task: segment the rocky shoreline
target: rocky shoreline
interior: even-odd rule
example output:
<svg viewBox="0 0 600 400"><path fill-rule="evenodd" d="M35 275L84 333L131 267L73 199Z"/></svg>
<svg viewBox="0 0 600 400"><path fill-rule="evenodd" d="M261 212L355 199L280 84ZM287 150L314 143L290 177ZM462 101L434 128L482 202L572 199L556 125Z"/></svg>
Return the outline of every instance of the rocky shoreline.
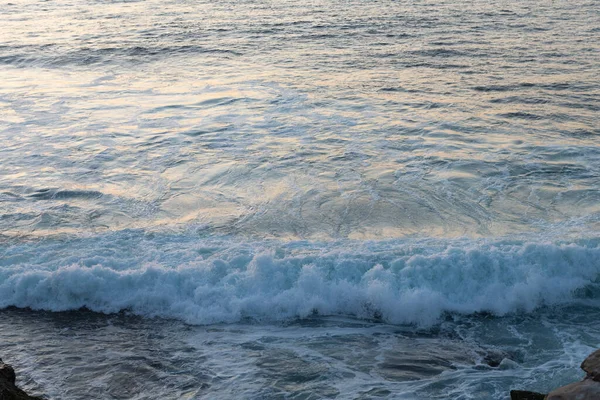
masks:
<svg viewBox="0 0 600 400"><path fill-rule="evenodd" d="M6 364L0 359L0 400L42 400L41 397L30 396L22 390L16 386L16 375L14 369L10 365Z"/></svg>
<svg viewBox="0 0 600 400"><path fill-rule="evenodd" d="M586 358L581 364L581 368L585 371L587 375L582 381L573 383L554 390L546 395L541 393L517 390L510 391L511 400L596 400L600 399L600 350L597 350Z"/></svg>

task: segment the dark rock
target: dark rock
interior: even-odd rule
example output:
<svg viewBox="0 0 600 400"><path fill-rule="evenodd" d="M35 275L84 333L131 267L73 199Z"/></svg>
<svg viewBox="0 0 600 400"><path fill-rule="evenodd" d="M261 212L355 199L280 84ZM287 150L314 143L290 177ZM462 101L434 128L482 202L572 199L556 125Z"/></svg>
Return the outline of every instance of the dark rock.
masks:
<svg viewBox="0 0 600 400"><path fill-rule="evenodd" d="M3 380L10 383L14 385L16 381L16 375L13 368L9 365L4 364L0 360L0 380Z"/></svg>
<svg viewBox="0 0 600 400"><path fill-rule="evenodd" d="M506 357L505 353L503 353L499 351L490 351L485 354L484 360L482 361L491 367L497 367L501 364L502 360Z"/></svg>
<svg viewBox="0 0 600 400"><path fill-rule="evenodd" d="M596 400L600 399L600 383L590 379L585 379L585 380L561 387L553 391L548 394L547 400Z"/></svg>
<svg viewBox="0 0 600 400"><path fill-rule="evenodd" d="M16 377L14 369L10 365L4 364L0 359L0 400L43 400L40 398L27 395L24 391L20 389L15 385L16 381Z"/></svg>
<svg viewBox="0 0 600 400"><path fill-rule="evenodd" d="M596 350L595 352L590 355L582 362L581 367L587 374L587 379L591 379L595 381L600 381L600 350Z"/></svg>
<svg viewBox="0 0 600 400"><path fill-rule="evenodd" d="M528 391L515 390L511 390L510 394L511 400L544 400L546 399L546 395L540 393Z"/></svg>

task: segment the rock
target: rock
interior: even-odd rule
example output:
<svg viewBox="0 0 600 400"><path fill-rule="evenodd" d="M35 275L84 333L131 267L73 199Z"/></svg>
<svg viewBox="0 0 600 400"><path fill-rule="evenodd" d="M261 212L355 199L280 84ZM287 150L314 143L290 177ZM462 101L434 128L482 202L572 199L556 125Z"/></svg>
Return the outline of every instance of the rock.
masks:
<svg viewBox="0 0 600 400"><path fill-rule="evenodd" d="M489 350L491 351L487 351L483 359L483 362L492 367L497 367L501 364L502 360L506 358L507 354L503 352L496 350Z"/></svg>
<svg viewBox="0 0 600 400"><path fill-rule="evenodd" d="M511 400L600 400L600 350L597 350L586 358L582 363L581 367L587 374L584 380L561 387L549 393L545 398L543 394L532 392L514 390L510 392Z"/></svg>
<svg viewBox="0 0 600 400"><path fill-rule="evenodd" d="M528 391L515 390L511 390L510 394L511 400L544 400L546 399L546 395L540 393Z"/></svg>
<svg viewBox="0 0 600 400"><path fill-rule="evenodd" d="M515 369L519 367L519 364L514 361L506 358L502 360L498 367L502 370Z"/></svg>
<svg viewBox="0 0 600 400"><path fill-rule="evenodd" d="M600 381L600 350L596 350L595 352L590 355L582 362L581 367L587 374L587 379L591 379L595 381Z"/></svg>
<svg viewBox="0 0 600 400"><path fill-rule="evenodd" d="M547 400L596 400L600 399L600 383L591 379L585 379L585 380L561 387L553 391L548 394Z"/></svg>
<svg viewBox="0 0 600 400"><path fill-rule="evenodd" d="M43 400L40 398L27 395L24 391L20 389L15 385L16 381L16 376L14 370L11 366L4 363L0 360L0 400Z"/></svg>
<svg viewBox="0 0 600 400"><path fill-rule="evenodd" d="M15 384L16 380L16 375L13 368L9 365L4 364L0 359L0 380L8 382L11 384Z"/></svg>

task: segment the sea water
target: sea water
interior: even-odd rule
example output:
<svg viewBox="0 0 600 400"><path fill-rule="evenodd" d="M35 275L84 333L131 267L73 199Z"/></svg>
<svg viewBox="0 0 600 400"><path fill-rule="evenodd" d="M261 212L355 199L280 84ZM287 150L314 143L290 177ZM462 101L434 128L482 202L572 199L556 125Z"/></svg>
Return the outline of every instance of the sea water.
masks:
<svg viewBox="0 0 600 400"><path fill-rule="evenodd" d="M546 391L580 378L579 362L600 343L600 7L597 1L371 0L128 0L21 0L0 5L0 357L16 367L20 386L53 399L377 399L507 399L510 388Z"/></svg>

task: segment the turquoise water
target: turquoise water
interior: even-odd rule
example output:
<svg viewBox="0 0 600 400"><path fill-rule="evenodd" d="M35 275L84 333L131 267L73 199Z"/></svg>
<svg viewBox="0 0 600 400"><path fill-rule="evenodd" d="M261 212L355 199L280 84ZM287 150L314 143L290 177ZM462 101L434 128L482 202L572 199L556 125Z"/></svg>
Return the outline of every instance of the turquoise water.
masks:
<svg viewBox="0 0 600 400"><path fill-rule="evenodd" d="M580 377L579 362L600 344L598 329L600 258L600 81L600 8L596 2L372 1L37 1L24 0L0 6L0 291L0 357L16 366L25 387L57 399L99 398L275 398L506 399L511 387L546 391Z"/></svg>

